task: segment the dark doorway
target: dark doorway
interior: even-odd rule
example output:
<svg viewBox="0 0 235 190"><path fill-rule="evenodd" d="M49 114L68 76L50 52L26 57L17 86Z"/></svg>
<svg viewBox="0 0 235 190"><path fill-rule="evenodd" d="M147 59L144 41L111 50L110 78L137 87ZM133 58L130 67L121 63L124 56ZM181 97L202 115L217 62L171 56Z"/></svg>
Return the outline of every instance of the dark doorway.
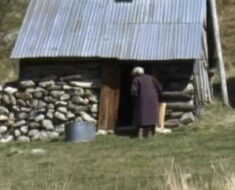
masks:
<svg viewBox="0 0 235 190"><path fill-rule="evenodd" d="M121 72L120 91L119 107L118 114L118 121L117 123L118 127L130 127L132 123L133 104L133 101L131 95L131 86L132 78L131 74L132 66L121 66Z"/></svg>
<svg viewBox="0 0 235 190"><path fill-rule="evenodd" d="M115 130L117 134L122 135L132 136L136 136L137 134L137 127L132 125L133 109L133 99L131 95L131 85L133 78L131 74L133 68L138 65L128 64L121 64L120 67L121 74L120 85L120 91L119 104L118 115L117 126ZM148 67L145 65L141 65L141 67L144 67L146 73L149 73L150 68L150 64Z"/></svg>

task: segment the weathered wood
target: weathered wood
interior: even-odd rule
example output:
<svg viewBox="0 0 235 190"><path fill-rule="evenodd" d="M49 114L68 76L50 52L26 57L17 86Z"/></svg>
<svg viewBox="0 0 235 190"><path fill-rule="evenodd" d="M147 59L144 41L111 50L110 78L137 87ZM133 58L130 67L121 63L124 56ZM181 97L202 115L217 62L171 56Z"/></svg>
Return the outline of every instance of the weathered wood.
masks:
<svg viewBox="0 0 235 190"><path fill-rule="evenodd" d="M61 79L59 80L65 81L78 80L82 79L82 78L81 74L76 74L78 75L71 75L59 78Z"/></svg>
<svg viewBox="0 0 235 190"><path fill-rule="evenodd" d="M165 98L169 98L173 99L171 98L180 99L191 99L192 97L193 92L192 94L192 92L186 93L188 92L176 91L166 91L162 93L162 97Z"/></svg>
<svg viewBox="0 0 235 190"><path fill-rule="evenodd" d="M159 122L160 128L164 128L165 122L166 108L167 104L164 102L163 101L160 105L159 112ZM158 126L158 123L157 124Z"/></svg>
<svg viewBox="0 0 235 190"><path fill-rule="evenodd" d="M222 49L220 35L219 29L219 25L217 13L216 1L214 0L209 0L209 7L211 15L210 14L212 24L213 32L212 32L214 36L216 49L216 53L218 57L218 67L220 78L221 84L221 88L223 100L224 105L229 106L228 92L227 90L226 75L224 65Z"/></svg>
<svg viewBox="0 0 235 190"><path fill-rule="evenodd" d="M166 114L168 118L174 119L179 118L181 118L183 116L184 112L175 112L171 111L173 112Z"/></svg>
<svg viewBox="0 0 235 190"><path fill-rule="evenodd" d="M181 72L175 73L175 72L173 73L165 73L164 76L165 77L169 79L181 80L185 80L192 81L193 79L193 75L191 75L190 71L189 73Z"/></svg>
<svg viewBox="0 0 235 190"><path fill-rule="evenodd" d="M189 111L194 110L195 106L194 107L193 101L189 101L191 102L175 102L167 103L167 105L168 109L179 110Z"/></svg>
<svg viewBox="0 0 235 190"><path fill-rule="evenodd" d="M115 128L117 120L118 112L119 97L120 87L119 89L120 83L120 73L118 65L115 63L109 64L111 63L104 63L102 67L102 79L103 85L101 91L101 98L100 103L99 118L98 127L99 129L108 130L112 130Z"/></svg>

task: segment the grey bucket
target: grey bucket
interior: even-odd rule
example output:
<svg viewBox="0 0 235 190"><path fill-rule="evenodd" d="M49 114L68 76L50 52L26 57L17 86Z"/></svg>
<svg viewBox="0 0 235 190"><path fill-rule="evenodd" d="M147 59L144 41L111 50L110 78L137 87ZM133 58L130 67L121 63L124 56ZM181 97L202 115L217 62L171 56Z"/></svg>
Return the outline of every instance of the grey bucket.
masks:
<svg viewBox="0 0 235 190"><path fill-rule="evenodd" d="M65 127L65 141L70 142L87 142L92 141L95 137L96 129L94 124L90 122L74 122L76 123L72 123Z"/></svg>

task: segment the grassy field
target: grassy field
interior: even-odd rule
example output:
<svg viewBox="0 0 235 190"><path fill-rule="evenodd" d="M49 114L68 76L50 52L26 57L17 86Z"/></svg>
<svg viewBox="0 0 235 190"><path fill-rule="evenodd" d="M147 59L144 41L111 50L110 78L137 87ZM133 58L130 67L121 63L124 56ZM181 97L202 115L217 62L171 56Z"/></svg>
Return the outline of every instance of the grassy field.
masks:
<svg viewBox="0 0 235 190"><path fill-rule="evenodd" d="M185 190L202 189L209 190L234 190L235 184L235 118L232 117L235 112L229 109L225 109L221 106L216 104L210 106L200 121L197 121L192 127L175 129L172 134L164 135L159 134L151 139L140 140L117 136L98 136L94 142L82 144L73 144L61 142L37 142L29 144L0 144L0 190L48 190L64 190L91 189L95 190L116 189L144 189ZM46 153L39 155L31 154L31 149L40 148L46 150Z"/></svg>

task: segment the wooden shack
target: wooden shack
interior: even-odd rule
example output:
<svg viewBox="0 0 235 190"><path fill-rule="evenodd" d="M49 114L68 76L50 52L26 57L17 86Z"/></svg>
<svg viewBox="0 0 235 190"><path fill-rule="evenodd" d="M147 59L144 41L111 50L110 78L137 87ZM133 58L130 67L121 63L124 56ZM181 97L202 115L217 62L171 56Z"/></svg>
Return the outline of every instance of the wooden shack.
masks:
<svg viewBox="0 0 235 190"><path fill-rule="evenodd" d="M205 0L112 0L62 0L58 1L52 0L31 0L17 41L11 56L14 59L19 59L20 65L20 80L36 80L53 75L60 78L71 76L77 76L73 80L87 82L101 82L99 101L98 128L108 130L113 129L117 126L131 126L132 110L132 102L130 94L131 70L134 66L143 66L147 73L158 78L164 89L162 100L167 102L167 109L166 126L172 127L193 122L195 117L204 105L211 102L213 97L213 92L210 80L211 74L211 69L215 67L217 58L217 53L214 45L216 41L213 29L213 18L210 10L209 1Z"/></svg>

